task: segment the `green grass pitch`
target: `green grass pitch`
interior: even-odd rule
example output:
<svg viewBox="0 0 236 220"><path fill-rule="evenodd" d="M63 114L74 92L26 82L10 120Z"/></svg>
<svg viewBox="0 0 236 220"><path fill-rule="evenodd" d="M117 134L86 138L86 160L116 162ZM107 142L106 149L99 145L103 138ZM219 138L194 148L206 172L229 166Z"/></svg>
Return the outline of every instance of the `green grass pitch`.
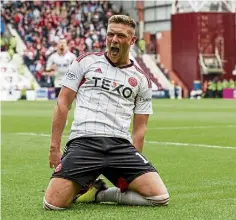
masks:
<svg viewBox="0 0 236 220"><path fill-rule="evenodd" d="M2 155L1 176L2 186L1 190L2 196L2 219L7 220L40 220L50 220L54 219L63 220L133 220L184 219L222 219L227 220L236 218L236 102L227 100L153 100L154 114L150 117L144 150L144 154L158 170L169 190L170 196L170 202L168 207L131 207L109 204L86 204L74 205L70 210L59 212L50 212L42 210L42 199L52 171L48 165L48 151L50 139L49 134L53 108L56 101L49 101L27 102L23 101L15 102L1 102L2 111L1 115L2 129ZM63 144L66 142L70 127L68 125L64 133ZM73 110L69 116L69 122L72 122Z"/></svg>

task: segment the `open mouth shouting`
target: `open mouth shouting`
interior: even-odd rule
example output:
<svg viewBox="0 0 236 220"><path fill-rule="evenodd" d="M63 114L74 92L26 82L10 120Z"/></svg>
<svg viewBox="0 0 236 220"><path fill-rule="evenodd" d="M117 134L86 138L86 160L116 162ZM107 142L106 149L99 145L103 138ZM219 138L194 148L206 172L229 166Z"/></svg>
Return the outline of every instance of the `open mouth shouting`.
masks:
<svg viewBox="0 0 236 220"><path fill-rule="evenodd" d="M120 49L117 47L111 46L110 50L111 52L111 56L114 57L118 56L119 54Z"/></svg>

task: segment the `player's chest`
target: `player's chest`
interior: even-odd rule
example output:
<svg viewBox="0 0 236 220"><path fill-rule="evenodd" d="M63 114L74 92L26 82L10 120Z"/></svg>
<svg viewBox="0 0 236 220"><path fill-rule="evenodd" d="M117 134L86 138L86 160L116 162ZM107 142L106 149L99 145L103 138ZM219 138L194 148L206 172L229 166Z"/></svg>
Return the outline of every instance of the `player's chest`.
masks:
<svg viewBox="0 0 236 220"><path fill-rule="evenodd" d="M68 67L69 67L70 63L71 63L71 59L68 57L64 57L58 56L60 57L56 57L54 61L54 63L57 67L61 68L65 67L63 68Z"/></svg>
<svg viewBox="0 0 236 220"><path fill-rule="evenodd" d="M91 88L91 87L96 91L103 91L103 92L112 94L120 96L126 99L133 98L137 95L139 87L139 80L137 76L135 76L133 72L127 70L99 65L101 66L91 66L85 75L86 84L84 85Z"/></svg>

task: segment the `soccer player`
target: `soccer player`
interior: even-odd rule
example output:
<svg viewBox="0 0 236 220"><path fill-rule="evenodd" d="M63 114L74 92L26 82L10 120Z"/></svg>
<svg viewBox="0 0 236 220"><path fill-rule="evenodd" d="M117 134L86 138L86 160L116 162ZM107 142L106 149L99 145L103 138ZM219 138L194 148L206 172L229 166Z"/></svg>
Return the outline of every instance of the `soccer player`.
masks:
<svg viewBox="0 0 236 220"><path fill-rule="evenodd" d="M76 59L76 56L68 50L67 45L67 41L65 38L61 37L59 40L57 48L57 51L50 56L47 62L46 71L47 75L50 76L54 76L55 78L54 82L55 88L55 92L57 98L61 89L61 85L60 84L64 76L67 72L70 64Z"/></svg>
<svg viewBox="0 0 236 220"><path fill-rule="evenodd" d="M106 41L107 53L88 53L80 56L70 67L62 83L62 88L54 112L49 157L50 167L55 169L45 194L42 207L49 210L61 210L69 207L75 199L76 195L81 194L94 184L87 192L77 199L81 202L106 202L106 201L129 205L138 205L159 206L168 204L169 196L167 189L156 170L146 158L141 154L149 115L152 114L152 98L151 83L148 77L134 63L129 57L129 49L135 42L135 21L126 15L115 15L109 18ZM75 111L70 136L62 157L60 149L62 135L69 109L74 99L76 99ZM96 179L101 173L116 186L107 190L102 181ZM132 136L128 131L132 115L133 119Z"/></svg>

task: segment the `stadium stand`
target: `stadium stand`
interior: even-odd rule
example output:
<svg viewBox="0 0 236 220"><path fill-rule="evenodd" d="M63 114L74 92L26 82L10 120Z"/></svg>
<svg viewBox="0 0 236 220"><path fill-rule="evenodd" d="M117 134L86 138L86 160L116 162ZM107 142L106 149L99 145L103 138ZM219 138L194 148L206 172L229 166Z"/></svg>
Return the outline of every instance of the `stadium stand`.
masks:
<svg viewBox="0 0 236 220"><path fill-rule="evenodd" d="M112 2L106 1L91 1L86 2L68 1L41 2L37 1L33 2L27 1L23 2L18 1L14 2L7 2L3 4L3 11L2 15L8 25L9 23L17 32L25 44L25 48L23 52L23 59L25 64L41 87L53 87L52 80L48 80L45 71L47 60L51 54L55 52L58 41L62 35L67 39L69 50L77 56L85 52L97 51L95 52L104 51L105 47L105 42L107 23L108 19L111 15L121 13L122 7L119 10ZM162 81L158 80L158 75L154 73L147 66L140 56L134 56L134 57L139 65L148 75L152 81L154 90L158 90L169 89L163 83Z"/></svg>
<svg viewBox="0 0 236 220"><path fill-rule="evenodd" d="M182 26L173 21L186 15L177 10L182 4L190 7L189 2L184 4L176 0L171 11L171 4L167 2L158 3L150 3L142 1L136 3L128 2L129 10L123 11L122 3L117 1L78 1L72 0L70 1L3 1L1 11L1 50L9 52L11 59L17 53L16 40L14 36L9 37L5 37L2 31L9 25L14 29L24 43L25 48L22 55L24 63L32 74L41 87L53 87L52 83L45 74L45 68L48 57L55 51L59 39L62 35L67 39L69 50L77 56L85 52L89 52L93 51L97 52L104 51L105 47L105 42L107 22L110 15L129 12L134 15L135 12L138 28L137 34L138 39L136 47L140 49L134 57L139 65L150 77L157 90L169 90L175 85L181 89L183 97L189 97L191 90L194 90L195 81L199 81L202 87L204 82L219 82L223 79L230 80L235 78L235 74L231 74L234 64L233 58L226 62L221 58L217 57L220 63L224 63L219 70L220 74L214 79L213 75L207 65L204 66L206 59L206 54L214 55L212 51L209 53L200 50L207 47L201 47L198 52L194 54L194 66L192 65L179 65L178 58L182 63L189 62L189 56L185 59L178 53L173 52L180 48L184 55L187 49L181 46L179 39L182 40L182 31L180 30ZM164 20L155 15L156 19L148 21L142 20L149 17L147 11L152 10L162 11L162 8L165 13ZM223 24L223 15L231 20L232 14L219 13L217 18L221 25L220 28L229 30ZM217 46L222 57L223 46L231 53L232 48L226 40L224 46L219 39ZM200 32L201 36L199 45L203 45L205 37L206 33ZM200 63L201 68L199 71L199 63L195 62L199 58L205 61ZM155 57L155 67L150 64L153 57ZM209 4L205 4L206 11L213 10L208 8ZM208 19L212 18L216 16L210 13ZM207 37L207 46L212 44ZM192 44L191 49L198 44ZM170 26L171 22L176 25ZM165 19L165 24L161 25ZM209 86L205 83L204 87ZM215 25L213 23L207 26ZM201 15L199 8L199 16ZM153 22L157 22L154 26ZM187 34L191 34L190 30ZM145 30L143 24L145 24Z"/></svg>
<svg viewBox="0 0 236 220"><path fill-rule="evenodd" d="M139 65L148 75L152 81L153 82L155 83L159 90L162 90L163 88L161 84L159 82L157 77L151 73L150 69L148 68L141 57L136 57L136 60Z"/></svg>
<svg viewBox="0 0 236 220"><path fill-rule="evenodd" d="M17 53L17 41L15 35L11 34L6 24L4 17L1 17L1 45L0 64L1 68L0 69L1 74L0 75L0 83L1 81L0 87L1 95L0 100L2 101L17 100L21 98L26 95L26 90L31 90L36 88L38 86L35 83L31 74L27 75L23 61L22 57Z"/></svg>
<svg viewBox="0 0 236 220"><path fill-rule="evenodd" d="M41 86L45 87L49 87L52 85L47 83L47 79L44 75L45 66L47 59L55 50L56 45L59 39L63 35L69 43L69 50L78 56L82 53L89 51L102 51L105 47L105 40L107 20L112 15L119 12L113 8L111 2L102 2L98 1L90 2L60 1L55 1L51 2L47 1L27 1L23 2L17 1L15 2L8 2L3 4L3 16L8 24L11 24L17 31L26 45L26 48L23 55L25 64L26 64Z"/></svg>

